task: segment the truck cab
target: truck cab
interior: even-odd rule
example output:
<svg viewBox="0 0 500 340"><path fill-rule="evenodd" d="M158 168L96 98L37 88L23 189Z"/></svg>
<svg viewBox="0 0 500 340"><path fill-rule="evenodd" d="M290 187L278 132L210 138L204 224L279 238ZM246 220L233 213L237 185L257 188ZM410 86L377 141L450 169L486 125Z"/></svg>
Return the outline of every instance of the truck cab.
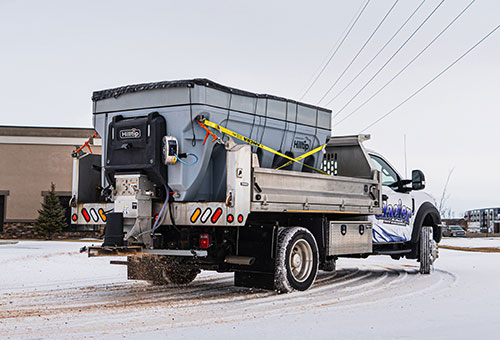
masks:
<svg viewBox="0 0 500 340"><path fill-rule="evenodd" d="M438 243L441 239L440 215L434 204L432 196L425 192L425 176L421 170L412 170L412 179L405 179L389 162L384 156L372 150L367 151L374 167L381 172L382 192L382 214L369 216L373 223L373 243L384 249L386 245L398 246L403 245L404 250L400 252L394 251L391 255L397 259L403 256L415 258L416 254L415 245L418 241L422 226L433 226L433 240Z"/></svg>

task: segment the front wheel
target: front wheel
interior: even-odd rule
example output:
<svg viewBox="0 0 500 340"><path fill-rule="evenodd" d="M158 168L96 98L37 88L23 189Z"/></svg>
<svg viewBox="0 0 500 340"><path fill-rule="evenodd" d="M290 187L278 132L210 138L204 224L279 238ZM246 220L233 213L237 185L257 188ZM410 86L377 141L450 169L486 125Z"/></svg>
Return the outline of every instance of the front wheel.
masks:
<svg viewBox="0 0 500 340"><path fill-rule="evenodd" d="M433 231L432 227L421 227L419 260L420 264L420 273L425 274L430 274L433 268L433 262L437 259L438 255L438 250L437 245L433 238Z"/></svg>
<svg viewBox="0 0 500 340"><path fill-rule="evenodd" d="M318 270L318 249L314 237L307 229L299 227L291 227L280 230L278 238L278 253L275 266L275 289L280 293L286 293L295 290L304 291L311 287L316 277Z"/></svg>

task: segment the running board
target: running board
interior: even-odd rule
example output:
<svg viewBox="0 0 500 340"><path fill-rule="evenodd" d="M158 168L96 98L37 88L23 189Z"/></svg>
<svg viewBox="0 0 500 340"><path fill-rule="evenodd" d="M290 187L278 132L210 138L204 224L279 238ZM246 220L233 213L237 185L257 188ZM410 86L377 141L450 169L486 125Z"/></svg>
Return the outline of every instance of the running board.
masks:
<svg viewBox="0 0 500 340"><path fill-rule="evenodd" d="M373 251L373 255L390 255L407 254L412 252L412 250L410 249L405 249L403 250L387 250Z"/></svg>

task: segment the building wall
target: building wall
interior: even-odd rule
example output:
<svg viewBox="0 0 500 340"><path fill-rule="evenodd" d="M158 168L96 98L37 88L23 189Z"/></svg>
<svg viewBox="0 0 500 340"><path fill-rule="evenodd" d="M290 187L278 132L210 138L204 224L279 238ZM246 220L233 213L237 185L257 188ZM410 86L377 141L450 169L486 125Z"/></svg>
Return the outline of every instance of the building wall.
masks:
<svg viewBox="0 0 500 340"><path fill-rule="evenodd" d="M477 222L483 232L488 232L488 230L492 230L494 232L500 232L500 207L494 208L484 208L480 209L470 210L465 213L465 217L468 222Z"/></svg>
<svg viewBox="0 0 500 340"><path fill-rule="evenodd" d="M43 192L48 192L52 181L56 186L56 191L62 195L71 195L72 163L71 154L75 147L84 142L94 130L88 129L78 129L28 128L5 128L0 128L0 195L5 195L5 222L34 221L38 216L38 211L43 201ZM100 147L93 145L92 150L100 154Z"/></svg>

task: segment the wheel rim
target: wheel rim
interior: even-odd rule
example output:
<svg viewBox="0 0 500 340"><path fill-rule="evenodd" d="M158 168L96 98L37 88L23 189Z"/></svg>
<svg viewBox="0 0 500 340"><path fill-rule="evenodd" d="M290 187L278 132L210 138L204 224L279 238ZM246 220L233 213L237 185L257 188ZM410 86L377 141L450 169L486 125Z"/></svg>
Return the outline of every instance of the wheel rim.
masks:
<svg viewBox="0 0 500 340"><path fill-rule="evenodd" d="M293 278L298 282L304 282L310 275L312 271L313 263L313 254L312 249L310 245L307 241L303 239L298 239L293 245L290 252L289 258L289 262L290 272Z"/></svg>

